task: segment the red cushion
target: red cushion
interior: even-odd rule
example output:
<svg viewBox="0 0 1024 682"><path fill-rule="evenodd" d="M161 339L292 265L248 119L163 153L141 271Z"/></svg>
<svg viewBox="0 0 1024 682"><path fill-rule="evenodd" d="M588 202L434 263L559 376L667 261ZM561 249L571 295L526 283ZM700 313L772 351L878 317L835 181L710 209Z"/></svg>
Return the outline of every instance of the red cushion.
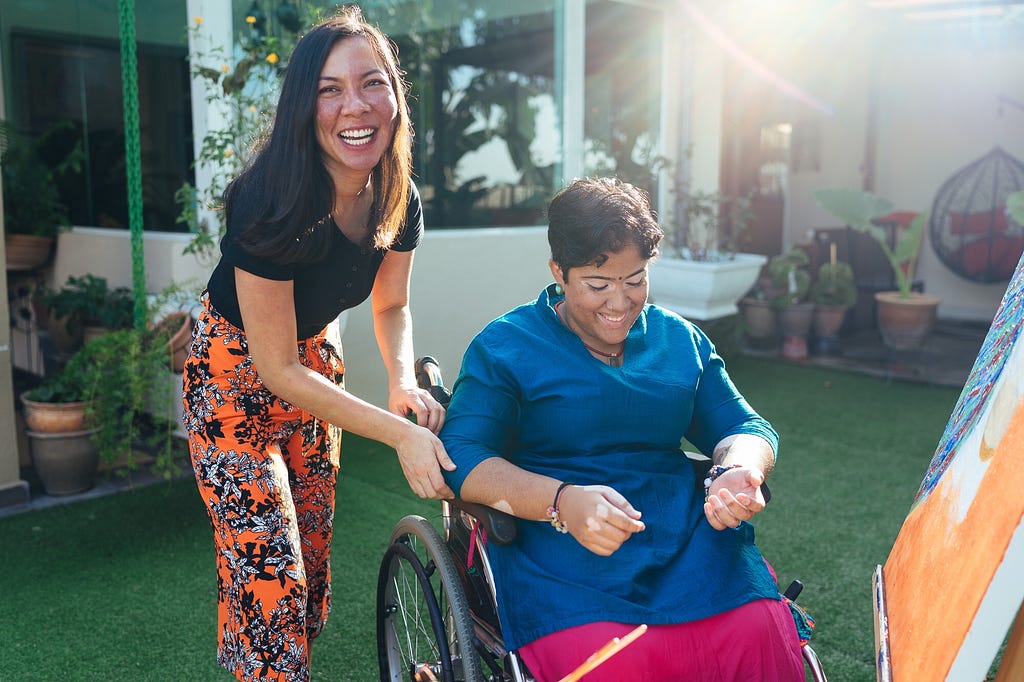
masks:
<svg viewBox="0 0 1024 682"><path fill-rule="evenodd" d="M991 211L966 214L954 211L950 211L951 227L951 235L980 235L1004 233L1008 230L1008 221L1005 210L1001 208Z"/></svg>
<svg viewBox="0 0 1024 682"><path fill-rule="evenodd" d="M960 273L969 278L977 278L980 274L987 281L1009 280L1013 275L1024 248L1024 236L995 236L990 239L977 239L965 245L951 254L952 261L961 263Z"/></svg>

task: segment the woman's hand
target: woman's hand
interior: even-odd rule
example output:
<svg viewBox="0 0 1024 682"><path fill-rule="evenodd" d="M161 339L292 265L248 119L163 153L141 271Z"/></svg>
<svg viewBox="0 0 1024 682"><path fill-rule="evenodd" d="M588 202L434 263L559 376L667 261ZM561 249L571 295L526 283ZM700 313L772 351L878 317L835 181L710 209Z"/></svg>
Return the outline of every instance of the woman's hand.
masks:
<svg viewBox="0 0 1024 682"><path fill-rule="evenodd" d="M415 415L417 424L426 428L436 434L441 430L445 419L445 408L432 397L429 391L417 387L409 388L399 386L390 391L388 403L389 409L392 413L405 417L411 414Z"/></svg>
<svg viewBox="0 0 1024 682"><path fill-rule="evenodd" d="M644 523L640 520L641 514L618 492L607 486L578 486L572 485L565 488L560 496L558 505L560 518L566 525L573 537L584 547L598 555L607 556L616 551L632 534L646 529Z"/></svg>
<svg viewBox="0 0 1024 682"><path fill-rule="evenodd" d="M428 429L411 424L408 434L399 441L395 447L402 470L413 492L422 498L437 499L449 499L455 496L446 483L441 472L441 468L451 471L457 467L449 456L440 440Z"/></svg>
<svg viewBox="0 0 1024 682"><path fill-rule="evenodd" d="M765 501L760 487L766 476L760 469L748 467L737 467L722 474L712 482L707 499L704 505L704 513L711 526L717 530L737 527L741 522L750 520L754 515L765 508Z"/></svg>

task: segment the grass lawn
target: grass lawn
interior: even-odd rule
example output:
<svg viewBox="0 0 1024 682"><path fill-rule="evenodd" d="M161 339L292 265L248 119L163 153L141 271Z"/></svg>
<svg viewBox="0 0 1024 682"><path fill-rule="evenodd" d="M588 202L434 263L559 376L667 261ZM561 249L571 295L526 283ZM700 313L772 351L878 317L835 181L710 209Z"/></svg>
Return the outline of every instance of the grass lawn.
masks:
<svg viewBox="0 0 1024 682"><path fill-rule="evenodd" d="M0 519L0 642L0 679L13 681L126 680L232 680L215 665L215 596L212 533L191 478L111 496ZM752 405L774 424L781 436L780 461L770 481L774 497L768 509L756 519L758 542L784 585L799 577L807 586L800 601L819 622L813 641L832 682L875 680L870 574L887 556L959 394L957 389L906 384L747 357L734 357L728 362L733 378ZM334 609L324 634L314 643L314 680L364 682L376 679L374 593L378 564L392 527L403 514L437 515L438 504L419 500L408 490L391 450L350 434L343 444L343 468L338 493L334 553Z"/></svg>

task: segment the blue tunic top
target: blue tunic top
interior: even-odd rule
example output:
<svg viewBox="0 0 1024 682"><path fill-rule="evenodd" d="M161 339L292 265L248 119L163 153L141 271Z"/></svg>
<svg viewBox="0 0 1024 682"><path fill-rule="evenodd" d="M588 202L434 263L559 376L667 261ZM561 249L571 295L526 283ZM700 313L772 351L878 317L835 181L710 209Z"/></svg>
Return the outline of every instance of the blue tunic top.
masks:
<svg viewBox="0 0 1024 682"><path fill-rule="evenodd" d="M683 437L707 455L724 436L755 433L777 446L778 436L737 391L710 341L697 327L675 314L648 303L628 333L622 368L611 367L591 356L577 336L562 324L551 306L558 301L552 285L530 304L520 306L494 321L475 337L465 355L440 439L459 468L444 474L457 496L467 474L482 460L498 455L524 469L580 485L599 484L614 487L641 512L647 529L630 537L613 555L604 558L582 547L571 535L558 533L548 522L519 520L519 535L512 545L489 547L497 584L497 604L506 646L514 649L551 632L595 621L658 624L688 622L721 613L759 598L779 598L777 587L754 543L754 529L749 523L716 532L704 518L702 488L679 446Z"/></svg>

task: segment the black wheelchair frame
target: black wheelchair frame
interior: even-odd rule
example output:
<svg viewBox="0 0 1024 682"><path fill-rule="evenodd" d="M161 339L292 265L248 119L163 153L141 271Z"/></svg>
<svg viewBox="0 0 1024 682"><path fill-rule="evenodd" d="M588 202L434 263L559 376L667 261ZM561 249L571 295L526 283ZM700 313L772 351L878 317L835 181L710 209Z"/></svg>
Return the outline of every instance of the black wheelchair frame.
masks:
<svg viewBox="0 0 1024 682"><path fill-rule="evenodd" d="M516 518L484 505L455 500L441 500L441 532L429 520L417 515L407 515L395 526L381 562L376 596L378 656L381 682L535 682L517 652L505 649L498 617L493 578L487 552L488 543L507 544L516 539ZM417 378L421 386L429 390L444 405L450 397L436 361L428 356L417 361ZM815 651L808 644L803 647L803 659L815 682L828 682ZM795 580L786 591L786 597L795 601L803 585Z"/></svg>

